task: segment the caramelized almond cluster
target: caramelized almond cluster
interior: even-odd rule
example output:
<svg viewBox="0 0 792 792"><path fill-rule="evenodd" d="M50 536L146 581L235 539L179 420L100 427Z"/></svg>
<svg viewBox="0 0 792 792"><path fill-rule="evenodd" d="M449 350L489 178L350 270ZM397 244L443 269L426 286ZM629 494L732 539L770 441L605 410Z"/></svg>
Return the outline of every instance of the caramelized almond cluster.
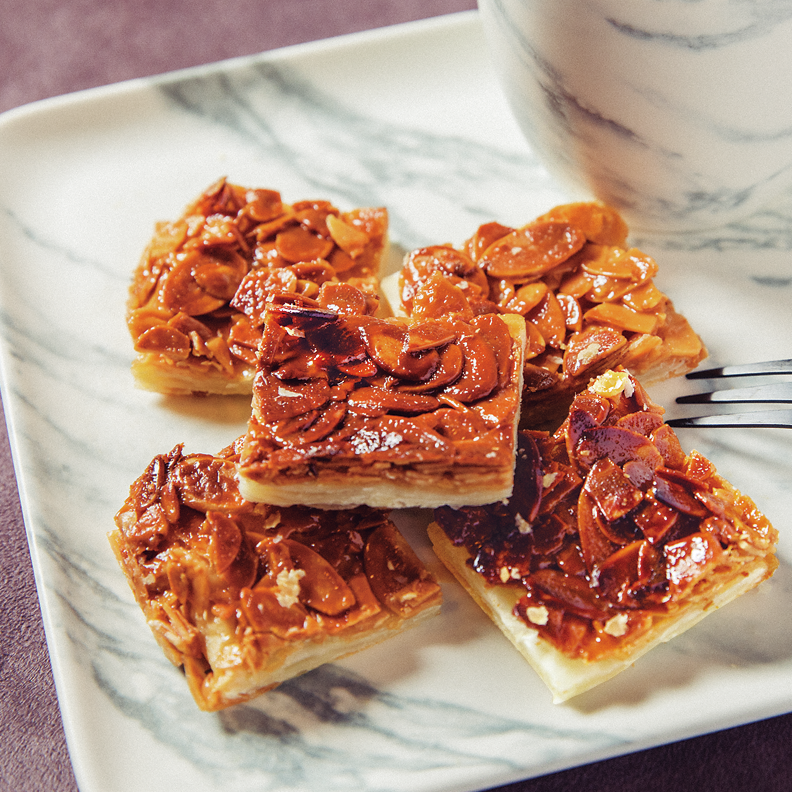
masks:
<svg viewBox="0 0 792 792"><path fill-rule="evenodd" d="M245 392L254 389L248 433L219 455L184 454L181 446L153 460L118 513L111 543L158 640L174 664L183 665L198 705L211 710L242 701L296 674L379 639L406 619L438 608L440 589L380 507L442 506L435 519L488 585L514 588L517 618L571 658L625 657L659 621L713 603L713 592L771 553L777 535L766 519L697 453L686 456L657 406L621 364L650 381L692 370L706 353L699 339L652 280L658 269L652 258L626 245L627 229L617 212L595 203L560 206L519 230L488 222L461 248L433 246L410 253L400 275L400 297L408 318L377 317L376 281L388 220L382 208L342 213L323 200L288 205L272 190L248 190L220 180L173 223L160 224L135 276L127 319L139 356L135 371L141 384L165 392ZM342 648L329 656L318 647L335 639ZM521 405L525 431L516 434Z"/></svg>
<svg viewBox="0 0 792 792"><path fill-rule="evenodd" d="M178 221L159 224L137 270L130 293L127 321L139 357L134 370L142 385L166 392L188 392L203 388L188 386L188 376L180 377L178 371L185 368L203 369L205 389L249 392L260 334L251 302L270 292L289 291L315 298L323 283L349 282L367 290L370 299L375 299L377 269L385 242L387 216L384 209L359 209L344 214L326 201L303 201L290 205L283 202L278 192L266 189L248 189L220 180L195 201ZM160 367L159 378L144 369L151 365ZM222 385L212 384L217 377Z"/></svg>
<svg viewBox="0 0 792 792"><path fill-rule="evenodd" d="M278 509L245 501L239 494L235 474L236 450L232 446L220 455L185 454L179 445L168 454L157 456L130 489L130 495L116 518L117 529L110 539L149 623L172 661L184 666L195 697L204 709L216 709L239 700L223 692L219 677L223 668L266 669L270 657L277 659L278 646L322 637L371 630L393 616L403 619L439 601L439 587L384 512L363 507L348 511L326 512L300 507Z"/></svg>
<svg viewBox="0 0 792 792"><path fill-rule="evenodd" d="M513 338L506 320L495 314L475 316L461 290L439 277L430 279L417 290L413 319L379 318L362 313L350 286L348 294L336 286L321 291L318 300L282 296L267 303L259 371L254 384L253 415L241 459L242 476L265 478L281 470L297 476L313 475L321 466L343 470L353 464L370 468L371 475L383 476L383 466L435 466L447 471L457 465L512 468L514 428L519 401L520 341Z"/></svg>
<svg viewBox="0 0 792 792"><path fill-rule="evenodd" d="M482 225L461 249L443 245L421 248L408 255L400 276L400 298L406 313L412 313L416 289L436 272L464 290L475 313L516 313L526 318L524 426L559 418L569 405L573 393L583 388L591 378L620 363L649 382L693 369L706 354L699 338L652 281L658 269L653 259L635 248L626 248L627 227L614 209L595 203L581 203L559 206L519 230L493 222Z"/></svg>
<svg viewBox="0 0 792 792"><path fill-rule="evenodd" d="M605 373L575 399L566 421L553 435L536 431L520 432L514 495L507 503L459 510L436 509L435 519L455 545L466 546L474 568L490 583L524 588L514 613L565 654L590 660L625 653L659 619L695 604L702 609L710 604L713 590L742 573L741 566L769 553L777 538L775 530L749 499L736 492L716 472L712 464L695 452L686 457L672 429L662 422L663 409L652 403L636 380L623 371Z"/></svg>

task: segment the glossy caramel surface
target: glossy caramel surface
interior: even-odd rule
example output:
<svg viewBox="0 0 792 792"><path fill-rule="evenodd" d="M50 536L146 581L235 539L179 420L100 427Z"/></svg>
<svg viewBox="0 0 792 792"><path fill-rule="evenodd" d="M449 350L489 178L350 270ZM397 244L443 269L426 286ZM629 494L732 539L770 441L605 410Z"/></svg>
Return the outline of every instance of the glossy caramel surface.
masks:
<svg viewBox="0 0 792 792"><path fill-rule="evenodd" d="M659 619L695 602L705 607L710 587L728 583L758 556L771 556L778 534L752 501L734 490L718 475L713 465L698 453L685 454L673 430L662 422L663 412L627 372L607 372L576 397L566 421L555 434L528 430L520 433L514 495L508 502L479 508L435 510L435 519L453 542L468 549L473 567L490 585L508 585L524 590L514 613L567 656L591 659L627 652Z"/></svg>
<svg viewBox="0 0 792 792"><path fill-rule="evenodd" d="M282 470L302 477L320 465L343 470L366 467L383 476L383 466L414 466L445 471L461 466L511 470L514 450L514 428L519 406L519 375L522 350L519 331L514 338L507 322L496 314L475 315L461 290L439 277L430 279L419 291L412 319L378 318L362 312L353 287L323 284L316 301L284 295L267 303L259 370L254 384L253 415L240 460L242 475L265 478Z"/></svg>
<svg viewBox="0 0 792 792"><path fill-rule="evenodd" d="M192 391L216 390L209 380L202 389L201 378L250 379L256 364L256 351L260 338L260 314L268 294L284 291L314 297L323 283L353 283L365 289L369 299L375 299L376 277L387 234L387 212L383 209L359 209L343 213L325 199L285 204L279 191L259 188L251 189L220 180L208 188L176 221L159 223L135 273L128 304L127 322L140 361L163 368L187 369L194 380ZM161 391L174 389L163 381Z"/></svg>
<svg viewBox="0 0 792 792"><path fill-rule="evenodd" d="M384 512L363 507L354 510L326 512L301 507L279 508L249 503L240 496L236 480L236 446L219 455L185 454L179 445L168 454L156 456L130 489L129 497L116 516L116 529L110 540L150 626L173 663L184 666L196 702L204 709L218 709L244 699L223 694L219 680L230 672L258 679L259 688L245 691L245 699L266 688L266 675L256 677L259 669L276 671L283 652L305 641L321 644L323 637L371 631L392 620L404 620L439 602L440 588ZM209 646L221 634L223 651Z"/></svg>

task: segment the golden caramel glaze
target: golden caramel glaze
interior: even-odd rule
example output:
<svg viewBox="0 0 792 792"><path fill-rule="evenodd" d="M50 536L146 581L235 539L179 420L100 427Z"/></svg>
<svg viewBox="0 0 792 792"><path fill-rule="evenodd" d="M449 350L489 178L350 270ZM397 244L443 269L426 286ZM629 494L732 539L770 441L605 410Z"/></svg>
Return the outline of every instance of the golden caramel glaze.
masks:
<svg viewBox="0 0 792 792"><path fill-rule="evenodd" d="M488 494L506 498L512 487L516 425L519 411L524 321L520 318L490 314L475 316L460 289L436 274L417 290L412 319L382 319L327 304L320 293L318 301L290 298L267 303L259 368L254 385L253 412L240 461L241 490L252 500L276 498L334 508L349 503L396 507L488 502Z"/></svg>
<svg viewBox="0 0 792 792"><path fill-rule="evenodd" d="M707 355L702 342L666 296L652 282L658 268L653 258L627 245L627 226L615 210L598 203L576 203L559 206L525 226L516 229L493 222L482 225L460 250L446 244L417 249L406 257L399 281L399 298L408 315L412 312L416 290L436 271L464 291L475 313L515 313L525 317L527 332L521 426L528 428L554 428L561 422L575 392L582 390L591 378L621 364L647 384L690 371Z"/></svg>
<svg viewBox="0 0 792 792"><path fill-rule="evenodd" d="M659 626L692 609L703 615L717 600L718 592L759 571L753 585L774 572L777 532L754 504L718 475L713 465L698 453L685 454L673 430L663 422L663 410L652 402L636 379L623 370L606 372L575 398L566 420L556 432L520 431L514 496L508 501L475 509L437 509L434 519L454 545L468 550L468 564L481 576L483 587L506 586L515 589L514 615L566 656L588 660L629 657Z"/></svg>
<svg viewBox="0 0 792 792"><path fill-rule="evenodd" d="M363 507L347 511L324 512L306 508L279 508L247 502L240 496L236 480L239 441L219 455L185 454L181 445L154 459L132 486L127 500L116 516L116 529L110 536L111 544L154 634L172 662L184 668L191 691L201 709L216 710L248 699L286 679L390 636L407 624L439 610L440 588L385 513Z"/></svg>
<svg viewBox="0 0 792 792"><path fill-rule="evenodd" d="M128 303L127 322L138 356L132 367L139 386L166 393L249 393L255 369L263 302L270 294L285 291L315 298L323 284L353 284L363 290L372 312L376 307L377 278L387 236L387 212L374 207L341 212L328 201L283 202L279 192L267 189L249 189L220 180L206 190L176 221L159 223L134 275Z"/></svg>

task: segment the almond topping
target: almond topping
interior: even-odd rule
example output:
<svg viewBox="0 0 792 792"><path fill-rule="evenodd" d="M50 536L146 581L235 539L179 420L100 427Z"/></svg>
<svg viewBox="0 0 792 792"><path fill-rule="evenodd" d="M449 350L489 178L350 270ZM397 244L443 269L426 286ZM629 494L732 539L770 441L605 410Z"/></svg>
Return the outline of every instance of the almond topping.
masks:
<svg viewBox="0 0 792 792"><path fill-rule="evenodd" d="M332 214L328 214L326 221L327 228L334 242L345 252L354 259L358 257L365 248L369 241L368 235L360 229L346 222L340 218Z"/></svg>
<svg viewBox="0 0 792 792"><path fill-rule="evenodd" d="M603 630L605 633L614 637L619 637L625 635L628 630L628 615L625 613L619 613L610 618L604 625Z"/></svg>

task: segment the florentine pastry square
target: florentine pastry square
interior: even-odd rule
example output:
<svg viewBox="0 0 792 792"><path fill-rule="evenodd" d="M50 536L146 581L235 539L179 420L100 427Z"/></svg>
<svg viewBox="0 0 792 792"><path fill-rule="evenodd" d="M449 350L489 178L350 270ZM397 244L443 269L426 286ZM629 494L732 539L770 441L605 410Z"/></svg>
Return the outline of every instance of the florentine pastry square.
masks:
<svg viewBox="0 0 792 792"><path fill-rule="evenodd" d="M525 324L521 316L474 315L462 291L438 275L424 283L416 296L411 320L361 315L355 306L343 301L284 300L269 302L254 389L252 414L239 465L240 489L246 499L284 505L301 504L337 509L359 504L380 508L398 508L480 504L507 497L512 491L516 429L519 416Z"/></svg>
<svg viewBox="0 0 792 792"><path fill-rule="evenodd" d="M157 456L130 489L130 495L116 517L117 528L110 536L111 544L152 632L170 660L182 669L199 708L212 711L248 700L283 681L388 638L440 611L441 589L384 512L366 508L329 512L303 508L279 508L247 502L240 497L235 477L236 447L231 447L219 455L185 454L179 445L168 454Z"/></svg>
<svg viewBox="0 0 792 792"><path fill-rule="evenodd" d="M635 379L623 370L606 372L575 398L567 419L556 433L521 431L514 494L510 501L477 508L436 510L429 534L439 557L539 674L559 703L616 675L653 647L685 631L709 613L757 585L775 571L777 532L755 504L718 475L713 465L696 451L685 455L673 430L662 421L663 410L652 402Z"/></svg>
<svg viewBox="0 0 792 792"><path fill-rule="evenodd" d="M387 278L383 286L391 305L409 315L417 287L437 271L464 290L475 312L516 313L526 318L527 337L521 426L528 428L554 428L562 421L574 394L585 387L590 379L621 364L647 385L692 370L706 355L704 344L653 281L659 267L653 258L627 244L627 226L615 210L599 203L577 203L558 206L522 228L511 228L495 222L485 223L458 249L448 244L420 248L407 255L400 275Z"/></svg>
<svg viewBox="0 0 792 792"><path fill-rule="evenodd" d="M377 279L387 240L387 212L382 208L365 208L343 213L327 201L301 201L290 205L282 201L279 191L244 188L222 179L205 191L175 222L159 223L134 275L128 303L127 321L137 355L131 367L137 384L142 388L168 394L212 393L221 394L249 394L256 365L256 349L261 337L258 321L262 304L270 292L287 291L314 297L323 283L350 283L367 291L370 300L376 301Z"/></svg>

